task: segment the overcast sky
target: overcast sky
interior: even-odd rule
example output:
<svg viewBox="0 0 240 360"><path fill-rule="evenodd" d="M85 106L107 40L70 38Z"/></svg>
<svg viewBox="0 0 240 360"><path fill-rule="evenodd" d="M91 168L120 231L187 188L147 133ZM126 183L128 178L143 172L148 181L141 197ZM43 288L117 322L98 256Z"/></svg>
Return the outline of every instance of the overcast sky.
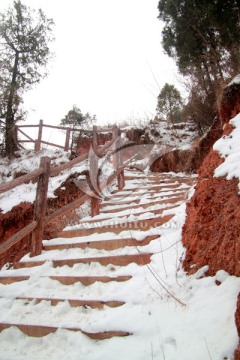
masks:
<svg viewBox="0 0 240 360"><path fill-rule="evenodd" d="M54 33L56 40L51 47L55 53L55 57L48 66L49 76L24 96L25 107L28 111L27 123L35 123L42 119L49 124L58 124L75 103L84 113L96 114L99 123L111 123L134 118L154 117L159 90L166 82L173 83L181 90L180 84L178 87L178 75L173 61L163 53L161 45L161 33L162 23L157 19L158 13L157 6L159 0L21 0L30 7L41 8L47 16L53 18L55 24ZM0 11L13 2L9 0L0 0Z"/></svg>

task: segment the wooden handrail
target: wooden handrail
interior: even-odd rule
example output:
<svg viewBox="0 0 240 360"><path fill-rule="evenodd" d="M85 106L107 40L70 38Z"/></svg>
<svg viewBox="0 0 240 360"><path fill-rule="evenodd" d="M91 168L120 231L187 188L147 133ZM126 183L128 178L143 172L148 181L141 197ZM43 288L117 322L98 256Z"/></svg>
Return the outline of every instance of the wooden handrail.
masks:
<svg viewBox="0 0 240 360"><path fill-rule="evenodd" d="M42 168L38 168L29 173L11 181L0 185L0 193L10 190L26 182L28 182L34 179L43 173L43 169ZM61 172L72 167L73 166L87 159L88 157L88 153L85 153L64 164L57 167L51 167L50 170L50 176L56 176ZM114 138L110 141L98 151L98 154L102 157L106 151L108 149L113 145L116 139L117 138Z"/></svg>
<svg viewBox="0 0 240 360"><path fill-rule="evenodd" d="M121 143L121 139L120 134L121 136L121 131L120 129L116 127L114 132L113 134L116 139L114 146L115 145L114 153L115 151L115 168L116 170L122 167L123 163L122 153L121 148L122 144ZM118 189L122 190L125 184L124 179L124 171L123 171L118 174Z"/></svg>
<svg viewBox="0 0 240 360"><path fill-rule="evenodd" d="M16 125L17 128L24 128L28 127L33 128L39 127L39 125Z"/></svg>
<svg viewBox="0 0 240 360"><path fill-rule="evenodd" d="M87 159L88 157L88 153L85 153L81 155L66 163L57 167L51 167L50 170L50 176L56 176L63 171L70 168L78 163L79 163Z"/></svg>
<svg viewBox="0 0 240 360"><path fill-rule="evenodd" d="M46 124L43 124L44 127L60 129L61 130L65 130L70 129L72 131L80 131L86 133L92 133L92 130L88 129L74 128L59 126L50 125ZM114 131L115 126L108 128L99 128L98 126L97 131L99 133L106 132L110 133ZM29 125L24 125L27 126ZM38 126L37 124L36 126Z"/></svg>
<svg viewBox="0 0 240 360"><path fill-rule="evenodd" d="M45 224L47 225L51 222L58 217L75 208L80 206L90 198L89 195L86 194L84 195L78 199L75 200L71 203L64 206L45 218Z"/></svg>
<svg viewBox="0 0 240 360"><path fill-rule="evenodd" d="M105 155L107 150L114 144L117 138L113 135L112 139L105 144L105 145L100 147L100 150L97 143L97 134L98 132L96 128L97 127L93 127L93 150L96 155L101 158L102 157Z"/></svg>
<svg viewBox="0 0 240 360"><path fill-rule="evenodd" d="M0 255L1 255L12 247L25 237L31 233L37 226L37 222L36 221L32 221L32 222L16 233L8 239L2 243L0 245Z"/></svg>
<svg viewBox="0 0 240 360"><path fill-rule="evenodd" d="M96 197L96 193L94 192L91 193L91 190L88 189L88 194L86 194L70 203L64 206L45 218L45 224L47 225L51 222L58 217L63 215L67 212L74 209L75 208L80 206L85 202L90 199L91 195L93 196L91 197ZM102 190L104 190L106 186L107 186L124 170L124 166L113 173L106 181L102 182L99 187L99 195L101 194Z"/></svg>
<svg viewBox="0 0 240 360"><path fill-rule="evenodd" d="M32 138L19 128L18 127L18 131L21 133L32 142L34 142L34 140Z"/></svg>
<svg viewBox="0 0 240 360"><path fill-rule="evenodd" d="M34 179L43 173L44 170L40 167L39 168L34 170L28 174L22 176L4 184L0 185L0 193L2 193L10 190L18 186L30 181Z"/></svg>
<svg viewBox="0 0 240 360"><path fill-rule="evenodd" d="M86 130L78 128L74 128L59 126L45 124L44 125L43 120L39 120L39 125L17 125L16 128L21 134L25 136L28 140L19 140L19 144L23 143L27 143L31 142L34 143L34 148L36 152L41 150L41 144L43 144L59 148L64 150L67 151L70 149L69 146L71 134L71 132L79 132L77 131L87 134L91 134L94 132L91 130ZM55 129L62 130L66 131L65 146L61 145L42 140L43 127ZM26 127L34 128L38 127L38 137L35 141L31 137L21 130L21 128L28 128ZM109 128L97 128L96 126L96 133L101 133L105 132L114 134L116 126ZM99 150L99 154L97 149L95 152L99 157L105 156L104 155L105 150L110 147L114 141L110 144L110 145L106 144L106 149L105 147Z"/></svg>
<svg viewBox="0 0 240 360"><path fill-rule="evenodd" d="M99 214L99 199L104 188L116 178L118 178L118 187L122 186L123 180L120 185L119 177L123 175L124 168L122 164L121 156L118 154L119 138L119 130L115 127L112 129L100 129L94 128L93 143L93 154L85 153L66 163L57 167L50 167L50 159L46 157L41 158L40 167L30 173L22 176L7 183L0 185L0 193L10 190L20 185L38 178L36 197L34 208L34 217L33 221L0 245L0 255L15 245L26 236L32 234L31 249L31 257L40 254L42 249L42 240L44 227L58 217L64 214L68 211L80 206L86 201L91 199L92 211L92 216ZM59 209L49 216L45 217L45 212L47 200L47 195L49 176L55 176L67 169L88 159L90 164L90 176L92 188L88 193ZM115 159L115 171L108 179L100 184L98 184L98 157L102 157L113 144L115 149L112 153ZM112 139L99 149L97 142L97 134L104 131L112 132ZM43 142L41 138L41 130L39 133L38 143ZM66 137L65 149L69 140ZM41 127L44 125L41 120ZM29 127L36 127L34 125ZM70 133L68 130L68 137Z"/></svg>
<svg viewBox="0 0 240 360"><path fill-rule="evenodd" d="M115 126L114 126L110 128L99 128L98 126L97 131L99 133L106 132L110 133L114 131Z"/></svg>
<svg viewBox="0 0 240 360"><path fill-rule="evenodd" d="M50 172L50 165L51 159L46 156L41 158L40 162L40 166L44 171L39 177L37 186L36 197L33 216L35 221L37 222L37 228L32 232L31 247L31 256L40 255L42 250L42 243L44 228L44 224L45 216L47 205L47 196L49 180Z"/></svg>
<svg viewBox="0 0 240 360"><path fill-rule="evenodd" d="M74 131L72 128L60 126L49 125L47 124L43 124L43 127L54 128L60 130L64 130L71 129L69 130Z"/></svg>
<svg viewBox="0 0 240 360"><path fill-rule="evenodd" d="M60 145L53 143L48 142L43 140L41 140L41 143L47 145L53 146L58 148L65 149L65 146Z"/></svg>
<svg viewBox="0 0 240 360"><path fill-rule="evenodd" d="M107 186L114 180L116 179L114 178L117 178L119 174L123 172L124 168L124 166L122 166L111 175L108 178L105 182L104 181L100 187L101 192L106 186Z"/></svg>

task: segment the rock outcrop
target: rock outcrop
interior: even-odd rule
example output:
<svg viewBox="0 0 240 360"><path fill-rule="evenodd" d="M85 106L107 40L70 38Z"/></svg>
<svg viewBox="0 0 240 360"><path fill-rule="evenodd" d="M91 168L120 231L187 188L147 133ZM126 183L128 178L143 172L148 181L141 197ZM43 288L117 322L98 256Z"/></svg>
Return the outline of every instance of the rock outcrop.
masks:
<svg viewBox="0 0 240 360"><path fill-rule="evenodd" d="M225 176L219 177L214 177L214 172L224 160L217 151L211 150L204 160L198 172L199 176L195 192L193 196L187 205L187 213L186 222L183 229L183 243L186 248L186 254L183 266L190 273L194 272L205 265L209 266L208 275L215 274L218 270L223 269L232 275L240 276L240 198L238 185L240 179L234 178L228 181ZM233 129L229 121L240 112L240 83L237 81L229 85L224 91L221 103L220 113L220 117L223 129L223 135L230 135ZM240 301L239 299L236 314L236 321L239 335L240 337ZM240 359L240 347L235 354L235 360Z"/></svg>
<svg viewBox="0 0 240 360"><path fill-rule="evenodd" d="M196 172L202 164L204 159L216 141L222 134L222 127L221 123L220 118L216 118L216 119L208 133L204 136L199 139L197 138L190 148L186 149L175 149L165 153L161 156L155 160L151 167L151 171L156 172Z"/></svg>

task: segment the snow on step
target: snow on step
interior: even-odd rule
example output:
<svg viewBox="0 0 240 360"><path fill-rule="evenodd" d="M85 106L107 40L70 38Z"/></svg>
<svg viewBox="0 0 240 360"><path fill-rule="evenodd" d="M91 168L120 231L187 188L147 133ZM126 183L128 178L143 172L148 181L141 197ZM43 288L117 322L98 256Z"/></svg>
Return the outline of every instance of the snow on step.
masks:
<svg viewBox="0 0 240 360"><path fill-rule="evenodd" d="M111 214L108 216L105 215L107 214L103 214L98 217L98 216L90 220L83 218L79 223L79 227L77 228L83 228L87 227L90 228L90 223L91 225L92 223L93 227L98 227L110 224L114 221L115 221L120 224L122 223L135 221L141 217L145 219L147 219L149 215L151 219L154 216L160 215L167 209L172 209L176 206L170 204L165 205L167 206L158 206L156 205L149 208L143 208L139 207L139 209L135 209L132 211L130 207L128 211L124 211L121 215L121 211L114 214L115 215Z"/></svg>
<svg viewBox="0 0 240 360"><path fill-rule="evenodd" d="M180 197L175 200L175 199L169 203L164 202L159 204L158 202L154 204L155 203L140 204L136 207L137 206L129 206L125 209L119 211L115 211L114 216L116 218L133 215L140 215L147 212L151 212L155 214L159 214L163 212L165 210L163 209L168 209L172 207L180 205L181 200L180 201ZM102 221L113 217L113 213L111 212L109 213L103 212L93 218L89 217L86 217L81 220L80 223Z"/></svg>
<svg viewBox="0 0 240 360"><path fill-rule="evenodd" d="M51 306L55 306L60 303L65 301L69 301L68 302L71 307L77 307L81 306L94 308L101 309L105 306L111 307L113 308L124 305L126 303L122 301L103 301L89 300L69 299L63 298L65 299L56 299L44 297L40 298L41 297L34 297L30 298L30 297L26 298L22 297L19 297L15 299L18 300L23 300L26 302L24 303L33 301L37 304L43 301L49 301L51 304Z"/></svg>
<svg viewBox="0 0 240 360"><path fill-rule="evenodd" d="M112 193L113 195L120 196L125 193L126 194L132 191L140 192L145 190L148 189L154 188L160 186L168 186L175 185L183 183L183 182L188 184L193 182L193 180L185 179L187 180L181 179L182 180L170 179L165 179L165 180L157 178L154 178L154 179L150 181L146 181L145 179L141 180L131 181L125 181L125 186L123 190L114 190Z"/></svg>
<svg viewBox="0 0 240 360"><path fill-rule="evenodd" d="M33 325L29 324L29 325L24 324L12 323L0 323L0 332L13 326L17 327L20 330L25 334L32 337L41 337L46 336L52 333L55 333L59 328L70 331L79 331L90 338L94 340L104 340L109 339L113 337L118 337L118 336L122 337L130 335L128 332L120 331L107 331L95 333L84 331L80 328L74 327L55 326Z"/></svg>
<svg viewBox="0 0 240 360"><path fill-rule="evenodd" d="M162 247L166 233L162 231L161 226L170 223L177 212L178 206L185 200L187 191L192 183L192 179L177 179L172 176L151 176L145 177L141 175L137 180L127 180L125 189L119 193L113 194L102 205L102 214L92 219L86 218L75 227L67 228L58 234L58 238L43 242L43 250L41 255L31 258L27 255L22 258L20 262L14 264L14 268L0 272L0 332L10 332L13 326L30 336L38 337L53 334L57 337L59 329L69 332L77 332L96 340L110 339L112 337L124 337L136 332L136 321L139 317L144 300L142 294L143 289L151 287L151 283L156 280L149 271L149 267L164 249ZM126 207L126 199L133 202L131 217L122 207ZM168 242L165 245L167 250L176 247ZM119 206L118 211L107 204ZM140 205L135 204L139 201Z"/></svg>
<svg viewBox="0 0 240 360"><path fill-rule="evenodd" d="M147 236L144 240L140 241L136 241L138 240L132 238L114 239L95 241L91 241L68 243L57 244L57 243L53 244L49 244L48 242L43 246L43 250L49 251L50 250L60 249L73 248L81 248L83 249L88 248L92 248L102 250L107 250L109 251L114 250L118 248L122 248L128 246L143 246L147 245L151 241L157 238L158 236L156 235L154 236Z"/></svg>
<svg viewBox="0 0 240 360"><path fill-rule="evenodd" d="M143 195L150 193L150 194L155 191L168 191L169 189L173 190L188 189L192 186L185 183L180 184L177 182L169 184L154 185L146 186L142 188L138 188L136 192L131 189L128 191L123 192L123 194L115 194L112 196L108 196L107 198L107 202L108 202L112 199L118 201L116 200L120 200L125 197L125 198L129 197L130 199L132 198L136 198ZM105 200L103 203L106 202Z"/></svg>
<svg viewBox="0 0 240 360"><path fill-rule="evenodd" d="M80 224L72 229L74 230L66 230L58 233L58 237L63 237L70 238L68 237L86 236L97 233L100 234L111 231L115 234L119 234L125 230L135 230L144 231L152 228L161 226L166 223L172 219L174 215L170 214L164 213L160 216L156 214L149 212L150 213L145 213L137 218L133 216L130 216L126 219L122 218L118 218L104 221L105 222L88 223Z"/></svg>
<svg viewBox="0 0 240 360"><path fill-rule="evenodd" d="M59 282L64 285L71 285L77 282L79 282L86 286L90 285L96 282L100 282L107 283L111 281L123 282L128 280L131 279L131 276L105 277L101 276L84 276L86 277L80 276L61 276L57 275L59 276L49 276L50 279L55 280ZM0 276L0 283L3 284L10 284L16 282L29 280L31 276Z"/></svg>
<svg viewBox="0 0 240 360"><path fill-rule="evenodd" d="M171 210L174 217L166 224L171 226L152 228L146 231L124 230L117 235L112 231L73 238L59 238L44 242L44 246L51 245L77 244L94 242L92 249L98 243L109 251L104 256L127 257L130 250L130 256L138 255L131 248L136 247L151 255L149 264L141 265L131 262L127 265L103 265L98 262L77 263L58 267L53 263L54 257L63 260L61 253L68 259L67 252L72 256L74 248L43 251L42 258L42 265L26 268L2 270L0 276L30 276L27 280L6 285L0 284L0 327L1 359L35 360L46 359L56 360L63 359L73 360L78 359L90 360L105 359L125 360L170 359L184 360L221 359L233 359L238 337L234 320L237 298L240 288L240 279L220 270L215 276L206 276L207 266L201 269L194 275L188 277L181 267L181 258L184 252L181 242L181 230L185 217L185 204ZM48 276L105 276L109 277L132 276L125 282L112 281L105 283L98 281L87 286L80 282L64 285ZM133 243L124 250L120 249L112 254L109 247L105 248L106 242L116 239L122 246L128 238L140 242L151 236L155 237L146 245L142 244L138 246ZM159 190L154 197L149 196L148 201L161 201L176 197L173 191L167 191L168 196L164 199L163 192ZM127 176L145 177L144 173L126 171ZM184 175L179 176L168 174L173 180L184 179ZM181 195L187 194L182 201L186 201L188 189L181 189ZM99 248L95 255L102 258L103 254ZM55 254L52 258L47 260L47 253ZM155 182L156 176L147 176ZM159 180L167 175L159 174ZM24 333L37 338L28 338ZM87 249L85 257L91 253Z"/></svg>
<svg viewBox="0 0 240 360"><path fill-rule="evenodd" d="M178 196L188 193L189 187L185 188L181 188L183 187L173 190L166 189L166 190L159 192L160 191L154 192L147 192L147 193L140 196L131 196L120 199L115 200L113 199L110 201L109 199L105 201L102 202L101 207L105 209L106 206L114 206L115 208L123 206L123 207L127 205L128 203L131 207L131 204L135 204L150 203L153 199L161 201L162 200L166 201L167 204L168 200L175 196L180 195Z"/></svg>
<svg viewBox="0 0 240 360"><path fill-rule="evenodd" d="M151 254L139 254L129 255L125 255L105 256L101 256L89 258L80 258L56 260L52 260L53 267L68 266L72 267L76 264L88 264L93 262L97 262L103 265L107 265L110 264L124 266L130 263L136 263L139 265L144 265L150 262ZM31 260L27 261L21 261L13 265L17 269L22 268L26 268L35 266L39 266L44 264L45 260L36 260L32 261Z"/></svg>
<svg viewBox="0 0 240 360"><path fill-rule="evenodd" d="M133 201L132 200L118 203L117 204L112 202L102 204L101 209L101 213L110 213L108 214L118 211L122 211L135 208L142 207L146 208L150 206L151 205L162 205L166 207L170 204L185 200L186 202L186 191L182 191L174 192L170 191L172 192L165 192L165 195L159 196L159 193L155 194L152 196L144 197L137 199Z"/></svg>

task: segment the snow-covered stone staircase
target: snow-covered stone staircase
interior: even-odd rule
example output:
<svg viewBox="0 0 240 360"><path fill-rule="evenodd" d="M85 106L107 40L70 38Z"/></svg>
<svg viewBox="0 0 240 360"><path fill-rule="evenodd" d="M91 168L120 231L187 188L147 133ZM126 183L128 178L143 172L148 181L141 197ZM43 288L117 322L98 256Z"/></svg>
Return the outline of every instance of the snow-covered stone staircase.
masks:
<svg viewBox="0 0 240 360"><path fill-rule="evenodd" d="M83 218L78 225L67 228L58 234L58 238L43 242L43 251L41 255L31 258L27 255L19 262L14 264L14 268L0 271L0 332L15 326L27 335L37 337L44 336L62 329L80 332L96 340L110 338L116 336L126 336L134 332L134 311L132 320L124 315L129 307L138 307L141 302L141 297L136 290L138 286L144 279L150 263L152 255L158 252L161 241L161 229L176 225L176 208L186 201L188 192L194 183L195 178L181 174L164 174L146 175L137 171L128 170L125 174L126 185L122 191L114 191L101 205L101 214L92 218Z"/></svg>

